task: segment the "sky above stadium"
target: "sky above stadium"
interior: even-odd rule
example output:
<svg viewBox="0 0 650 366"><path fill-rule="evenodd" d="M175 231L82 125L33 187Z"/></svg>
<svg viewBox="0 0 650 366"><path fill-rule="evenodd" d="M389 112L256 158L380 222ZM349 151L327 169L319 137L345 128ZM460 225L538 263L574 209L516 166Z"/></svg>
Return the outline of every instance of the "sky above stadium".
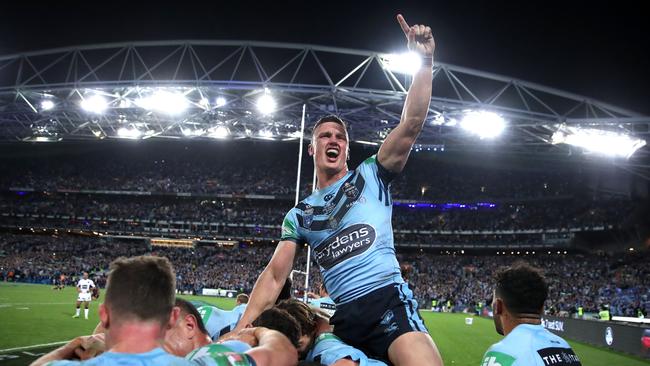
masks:
<svg viewBox="0 0 650 366"><path fill-rule="evenodd" d="M641 7L642 2L625 0L607 3L594 1L413 1L312 1L290 2L268 1L184 1L168 2L120 1L101 2L85 1L32 2L20 1L4 2L0 11L0 55L58 47L112 42L185 39L227 39L301 43L389 52L404 51L405 41L394 16L401 12L409 23L431 25L436 41L436 59L442 62L510 76L584 95L650 116L647 87L650 83L650 25Z"/></svg>

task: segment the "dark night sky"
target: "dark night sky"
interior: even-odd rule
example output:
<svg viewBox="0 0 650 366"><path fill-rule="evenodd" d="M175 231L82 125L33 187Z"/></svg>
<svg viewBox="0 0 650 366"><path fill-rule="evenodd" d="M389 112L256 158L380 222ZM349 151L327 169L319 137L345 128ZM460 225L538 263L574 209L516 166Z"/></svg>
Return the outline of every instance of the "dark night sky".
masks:
<svg viewBox="0 0 650 366"><path fill-rule="evenodd" d="M441 3L434 1L307 1L293 3L241 1L178 1L171 3L129 1L58 1L45 2L5 1L0 7L0 55L63 46L124 41L178 39L233 39L304 43L390 52L404 49L403 36L394 18L401 11L410 23L420 23L432 26L437 45L436 59L443 62L511 76L581 94L649 115L650 109L646 87L650 81L650 25L639 1L618 0L609 4L592 1L458 1Z"/></svg>

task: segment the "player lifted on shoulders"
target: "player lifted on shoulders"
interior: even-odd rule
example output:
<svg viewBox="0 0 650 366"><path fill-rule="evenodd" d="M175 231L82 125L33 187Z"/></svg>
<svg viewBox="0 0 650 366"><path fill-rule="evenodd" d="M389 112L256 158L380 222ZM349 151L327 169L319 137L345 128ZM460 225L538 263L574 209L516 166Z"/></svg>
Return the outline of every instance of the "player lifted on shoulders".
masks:
<svg viewBox="0 0 650 366"><path fill-rule="evenodd" d="M85 319L88 319L89 308L89 304L91 300L92 294L92 289L96 288L94 282L88 278L88 273L83 271L83 278L79 280L77 284L78 298L76 304L76 314L72 317L77 319L80 315L80 307L83 302L84 304L84 315Z"/></svg>
<svg viewBox="0 0 650 366"><path fill-rule="evenodd" d="M362 350L370 357L388 361L395 365L442 365L441 357L417 312L417 304L400 274L400 268L395 256L391 222L392 204L389 189L390 183L404 168L413 145L423 126L431 97L434 42L430 27L422 25L409 26L399 14L397 20L408 41L408 48L422 57L422 66L415 74L407 96L399 124L386 138L378 153L365 160L353 171L348 171L349 142L345 122L334 116L322 117L314 126L309 152L313 158L318 180L317 190L291 210L285 217L282 228L282 237L271 260L255 284L248 306L236 330L255 319L263 310L272 306L291 270L297 246L307 242L312 248L330 295L336 304L336 313L331 319L335 335L348 344Z"/></svg>

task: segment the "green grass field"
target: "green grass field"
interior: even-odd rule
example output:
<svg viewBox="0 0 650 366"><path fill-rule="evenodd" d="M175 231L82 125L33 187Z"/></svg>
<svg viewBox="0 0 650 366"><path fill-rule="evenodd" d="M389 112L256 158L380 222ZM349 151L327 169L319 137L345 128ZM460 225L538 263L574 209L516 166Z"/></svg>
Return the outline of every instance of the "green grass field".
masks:
<svg viewBox="0 0 650 366"><path fill-rule="evenodd" d="M53 349L57 345L30 347L69 340L79 335L90 334L98 322L97 309L99 302L92 302L90 310L90 319L71 319L75 309L76 291L73 287L60 291L53 291L50 286L0 283L0 365L25 365L42 353ZM423 312L422 315L443 357L445 365L464 366L479 366L484 352L492 344L498 341L501 337L495 333L492 321L488 319L475 318L472 326L465 325L465 314L446 314ZM570 342L575 351L585 366L626 366L649 365L650 361L617 353L575 342ZM214 304L226 310L234 306L234 300L219 298L184 296L189 299L197 299Z"/></svg>

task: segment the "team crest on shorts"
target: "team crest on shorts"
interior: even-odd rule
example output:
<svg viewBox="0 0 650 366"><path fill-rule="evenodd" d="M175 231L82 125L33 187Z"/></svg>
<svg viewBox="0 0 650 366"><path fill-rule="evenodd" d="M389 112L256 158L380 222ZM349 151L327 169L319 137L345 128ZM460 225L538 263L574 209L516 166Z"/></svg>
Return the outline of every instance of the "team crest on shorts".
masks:
<svg viewBox="0 0 650 366"><path fill-rule="evenodd" d="M358 197L359 193L359 191L356 186L355 186L348 182L346 182L343 186L343 190L346 196L351 199L354 200Z"/></svg>

